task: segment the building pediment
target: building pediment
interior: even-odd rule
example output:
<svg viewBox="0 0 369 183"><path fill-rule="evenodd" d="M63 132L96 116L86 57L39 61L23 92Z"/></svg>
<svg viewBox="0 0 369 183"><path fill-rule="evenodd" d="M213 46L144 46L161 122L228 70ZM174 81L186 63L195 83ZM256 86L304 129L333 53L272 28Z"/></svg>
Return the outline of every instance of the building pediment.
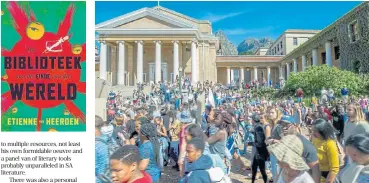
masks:
<svg viewBox="0 0 369 183"><path fill-rule="evenodd" d="M121 29L157 29L180 28L197 28L196 25L186 22L178 18L166 15L155 9L149 8L143 8L138 10L118 17L101 23L95 26L97 30L102 29L110 29L114 28Z"/></svg>

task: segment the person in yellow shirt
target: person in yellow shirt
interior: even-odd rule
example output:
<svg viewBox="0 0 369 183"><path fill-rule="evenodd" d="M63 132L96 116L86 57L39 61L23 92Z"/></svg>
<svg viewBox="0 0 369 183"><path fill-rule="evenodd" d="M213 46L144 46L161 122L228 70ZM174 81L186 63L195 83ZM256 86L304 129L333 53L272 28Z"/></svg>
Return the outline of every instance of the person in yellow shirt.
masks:
<svg viewBox="0 0 369 183"><path fill-rule="evenodd" d="M317 119L312 128L312 132L313 138L312 142L317 151L320 167L322 179L324 183L333 183L339 171L339 152L333 126L327 121L323 119Z"/></svg>
<svg viewBox="0 0 369 183"><path fill-rule="evenodd" d="M311 100L311 106L313 110L314 111L315 111L318 104L318 100L316 96L315 95L314 93L313 96Z"/></svg>
<svg viewBox="0 0 369 183"><path fill-rule="evenodd" d="M171 139L170 146L170 150L169 154L172 158L176 164L172 167L178 171L179 171L179 167L177 163L179 154L179 135L182 127L182 123L177 119L175 119L171 125L170 129Z"/></svg>

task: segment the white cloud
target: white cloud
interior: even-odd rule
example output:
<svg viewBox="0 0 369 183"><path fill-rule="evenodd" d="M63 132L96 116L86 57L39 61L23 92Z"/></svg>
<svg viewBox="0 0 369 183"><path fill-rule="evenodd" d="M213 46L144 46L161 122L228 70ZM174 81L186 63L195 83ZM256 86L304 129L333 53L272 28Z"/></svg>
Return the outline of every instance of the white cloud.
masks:
<svg viewBox="0 0 369 183"><path fill-rule="evenodd" d="M254 28L248 29L243 28L229 29L223 29L222 31L227 35L241 35L250 34L254 34L259 33L257 34L263 33L267 33L275 29L275 27L267 27L265 28L256 28L252 29Z"/></svg>
<svg viewBox="0 0 369 183"><path fill-rule="evenodd" d="M218 15L210 13L206 13L208 14L200 19L207 20L208 20L213 23L229 18L237 16L242 14L245 12L232 12L234 13L230 13L221 15L218 14Z"/></svg>

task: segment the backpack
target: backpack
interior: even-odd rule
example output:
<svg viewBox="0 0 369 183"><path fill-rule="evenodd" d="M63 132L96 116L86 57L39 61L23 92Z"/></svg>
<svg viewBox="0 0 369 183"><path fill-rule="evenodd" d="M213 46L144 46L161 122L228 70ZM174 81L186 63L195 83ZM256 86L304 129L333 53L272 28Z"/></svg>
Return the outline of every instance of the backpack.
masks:
<svg viewBox="0 0 369 183"><path fill-rule="evenodd" d="M254 143L256 147L257 148L261 148L266 147L265 140L265 134L264 130L265 126L261 124L256 124L254 128L254 137L255 141Z"/></svg>
<svg viewBox="0 0 369 183"><path fill-rule="evenodd" d="M208 172L210 179L212 183L232 183L232 181L230 177L226 174L223 171L220 167L214 167L212 168L211 168L205 171L207 171Z"/></svg>
<svg viewBox="0 0 369 183"><path fill-rule="evenodd" d="M208 174L211 181L211 183L232 183L232 181L230 177L226 174L223 171L220 167L212 167L212 168L205 170ZM186 181L190 176L193 171L191 171L179 182L183 183L187 183L187 181Z"/></svg>
<svg viewBox="0 0 369 183"><path fill-rule="evenodd" d="M108 141L109 142L106 142L99 138L95 138L95 141L99 141L104 143L104 144L108 145L108 149L109 157L118 149L121 147L115 142L114 138L110 137ZM111 176L111 174L110 163L107 168L104 171L104 173L100 174L98 178L104 183L113 183Z"/></svg>

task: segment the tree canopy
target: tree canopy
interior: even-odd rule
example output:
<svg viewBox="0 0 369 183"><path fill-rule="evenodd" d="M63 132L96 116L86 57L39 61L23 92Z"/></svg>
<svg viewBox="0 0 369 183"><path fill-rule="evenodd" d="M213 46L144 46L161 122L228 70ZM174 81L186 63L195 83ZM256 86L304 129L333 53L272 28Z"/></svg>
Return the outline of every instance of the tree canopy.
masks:
<svg viewBox="0 0 369 183"><path fill-rule="evenodd" d="M288 79L284 88L284 93L290 95L295 93L298 88L302 88L305 94L306 95L310 96L314 94L319 94L323 87L327 89L333 89L336 96L340 95L340 90L345 87L349 89L351 95L358 95L367 94L369 91L369 76L362 74L356 74L356 73L344 70L341 70L335 67L329 67L325 64L320 66L314 66L308 67L305 72L291 73Z"/></svg>

